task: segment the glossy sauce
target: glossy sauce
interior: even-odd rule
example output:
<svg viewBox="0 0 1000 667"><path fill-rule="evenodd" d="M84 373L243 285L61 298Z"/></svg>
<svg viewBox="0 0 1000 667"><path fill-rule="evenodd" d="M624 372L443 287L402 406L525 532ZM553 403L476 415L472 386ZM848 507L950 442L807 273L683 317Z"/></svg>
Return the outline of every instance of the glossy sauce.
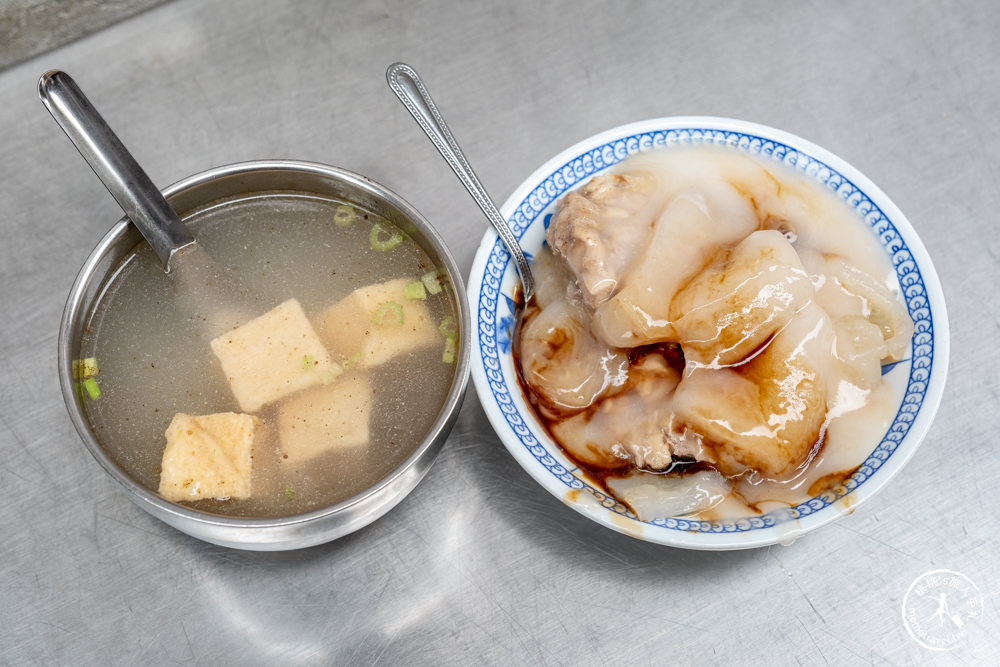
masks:
<svg viewBox="0 0 1000 667"><path fill-rule="evenodd" d="M587 477L614 497L607 480L638 470L666 479L718 469L724 475L725 498L697 513L702 520L741 518L795 505L842 482L860 465L889 425L899 399L896 389L880 377L878 360L907 351L911 325L900 302L893 270L879 244L856 214L834 195L793 170L712 146L646 153L619 164L612 181L592 188L594 204L575 199L569 231L549 229L548 241L560 244L556 255L549 244L536 256L536 273L540 274L540 301L525 305L514 337L516 365L524 394L548 432ZM667 306L676 295L693 293L694 304L716 304L715 322L723 322L730 313L713 301L720 293L745 311L760 293L739 294L719 291L730 275L727 268L753 233L774 230L788 241L775 244L775 237L754 236L767 253L772 246L787 257L773 264L785 268L789 293L774 303L797 303L789 316L805 337L774 343L791 326L784 324L761 339L736 337L742 348L736 360L685 358L685 339L663 314L635 314L650 298L632 280L652 265L644 257L657 251L650 240L671 237L658 213L645 222L653 200L660 199L667 210L678 197L689 197L710 222L713 207L734 219L713 246L697 223L685 233L702 245L686 274L669 276L677 288L667 292ZM633 379L641 360L656 357L660 376L677 375L675 387L691 387L692 375L708 376L723 390L699 394L710 402L732 400L726 387L755 386L762 393L769 384L794 378L798 388L774 398L784 411L809 390L825 404L823 412L792 410L793 421L811 413L814 427L806 427L786 465L764 455L768 468L756 468L753 449L742 449L697 425L727 421L725 410L707 420L691 421L691 406L676 403L677 390L658 389L663 399L649 399L634 418L619 418L618 431L652 409L663 411L663 432L682 433L680 455L664 466L662 456L645 459L656 467L636 462L646 449L567 441L560 433L593 435L588 425L628 391L643 393ZM563 367L579 355L594 362L581 345L580 324L594 323L590 330L598 345L608 344L608 354L626 354L628 380L609 375L601 392L587 404L586 396L573 405L551 398L560 394L547 385L546 362ZM569 336L560 331L558 320L543 335L531 328L532 321L555 302L577 323ZM620 343L652 335L658 342L621 349ZM622 194L623 180L618 174L635 175L636 192ZM708 204L700 204L698 173L705 173ZM791 367L783 349L801 356L803 367ZM872 332L887 319L892 322L881 329L886 344ZM542 337L544 343L523 347L529 336ZM783 423L787 416L763 415L771 423ZM768 376L769 367L791 376ZM752 266L772 269L765 259ZM813 377L814 390L800 378ZM808 316L819 323L808 330ZM681 258L677 247L665 251ZM631 225L631 231L607 231ZM837 350L827 361L825 349Z"/></svg>

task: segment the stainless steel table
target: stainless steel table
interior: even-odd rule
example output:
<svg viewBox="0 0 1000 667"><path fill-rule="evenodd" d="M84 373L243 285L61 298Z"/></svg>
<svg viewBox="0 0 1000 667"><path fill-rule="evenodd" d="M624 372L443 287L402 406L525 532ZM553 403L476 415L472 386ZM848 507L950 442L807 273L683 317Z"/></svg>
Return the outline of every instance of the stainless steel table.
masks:
<svg viewBox="0 0 1000 667"><path fill-rule="evenodd" d="M996 664L1000 659L996 463L1000 404L998 279L1000 6L994 3L636 2L297 2L176 0L0 72L0 276L2 283L0 337L0 661L15 664L719 664ZM285 157L332 163L366 174L404 196L438 226L466 272L487 223L384 82L385 67L400 59L420 70L487 188L500 200L545 159L587 135L629 121L680 113L734 116L782 128L827 147L867 173L906 213L928 246L944 284L951 321L952 355L947 393L929 437L905 470L876 498L847 517L791 545L733 553L687 552L641 542L592 524L538 487L502 448L471 390L458 425L429 476L398 508L370 527L332 544L292 553L246 553L197 542L144 514L107 478L80 445L62 406L55 373L56 332L65 294L85 256L121 213L37 100L35 81L48 68L72 73L158 183L164 185L211 166L254 158ZM937 568L962 572L978 586L985 611L950 652L931 652L909 637L902 621L901 600L918 575Z"/></svg>

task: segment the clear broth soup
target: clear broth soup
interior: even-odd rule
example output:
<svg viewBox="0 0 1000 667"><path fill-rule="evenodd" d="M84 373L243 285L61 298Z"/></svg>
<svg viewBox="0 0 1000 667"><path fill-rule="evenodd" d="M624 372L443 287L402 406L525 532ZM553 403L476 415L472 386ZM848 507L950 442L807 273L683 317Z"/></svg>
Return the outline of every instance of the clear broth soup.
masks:
<svg viewBox="0 0 1000 667"><path fill-rule="evenodd" d="M121 262L105 286L84 330L80 359L96 359L97 373L89 387L81 387L85 410L99 442L124 471L149 490L158 492L167 428L175 414L243 413L209 341L223 333L212 307L241 314L236 324L261 316L288 299L296 298L310 320L359 288L401 278L418 282L436 274L442 289L421 299L436 326L443 323L436 343L396 355L382 364L357 369L357 360L330 355L348 374L365 373L371 390L368 446L332 450L305 461L289 462L281 451L277 416L281 400L265 405L254 414L259 419L254 438L250 498L198 499L183 504L207 512L244 517L274 517L292 515L328 506L359 494L393 471L416 449L436 419L453 382L455 335L447 324L455 322L457 307L444 270L407 234L379 216L354 204L310 193L267 192L223 200L189 213L184 219L219 272L218 281L203 281L195 288L208 293L192 300L174 271L166 275L150 247L143 242ZM383 242L398 235L402 242Z"/></svg>

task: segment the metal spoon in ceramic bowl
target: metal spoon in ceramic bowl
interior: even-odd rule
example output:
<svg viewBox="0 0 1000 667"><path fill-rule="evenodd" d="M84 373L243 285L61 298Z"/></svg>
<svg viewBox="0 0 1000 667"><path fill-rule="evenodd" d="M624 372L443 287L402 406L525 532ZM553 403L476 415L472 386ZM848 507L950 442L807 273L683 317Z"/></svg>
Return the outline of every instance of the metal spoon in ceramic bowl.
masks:
<svg viewBox="0 0 1000 667"><path fill-rule="evenodd" d="M527 260L513 233L473 171L416 71L405 63L395 63L388 68L386 75L390 87L421 127L458 177L497 231L504 245L514 259L517 272L522 284L524 301L528 301L534 293L534 280Z"/></svg>

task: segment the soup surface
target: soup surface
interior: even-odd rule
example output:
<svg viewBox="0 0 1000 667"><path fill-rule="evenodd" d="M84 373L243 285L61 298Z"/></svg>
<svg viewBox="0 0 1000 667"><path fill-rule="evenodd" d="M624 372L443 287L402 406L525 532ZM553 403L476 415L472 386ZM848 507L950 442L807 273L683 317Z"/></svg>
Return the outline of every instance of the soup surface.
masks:
<svg viewBox="0 0 1000 667"><path fill-rule="evenodd" d="M562 197L548 225L545 245L533 262L539 288L520 321L516 351L518 368L529 399L551 435L588 476L645 520L693 514L705 519L744 517L797 504L846 480L875 445L894 414L898 398L882 367L907 356L913 329L887 256L866 226L845 203L800 172L719 146L692 146L640 153Z"/></svg>
<svg viewBox="0 0 1000 667"><path fill-rule="evenodd" d="M86 328L81 351L82 387L87 414L103 447L128 474L150 490L182 495L173 498L203 511L246 517L272 517L301 513L342 501L368 488L401 464L414 450L436 418L453 381L456 334L452 289L426 252L412 238L377 215L347 202L302 193L268 192L217 202L184 217L214 267L209 271L180 262L166 275L148 245L141 244L123 261L105 287ZM249 492L204 491L207 483L189 470L206 465L200 448L176 446L166 458L167 430L182 443L195 432L206 436L209 449L237 432L236 420L252 432L249 459L220 461L226 472L208 470L210 478L236 474L232 467L248 466ZM292 362L276 376L260 367L280 337L309 340L305 347L286 346ZM177 484L167 491L164 467L176 465L176 455L189 457L186 468L168 471ZM309 440L291 444L287 439L315 426ZM192 421L183 416L223 415L213 421ZM357 312L372 309L360 322Z"/></svg>

